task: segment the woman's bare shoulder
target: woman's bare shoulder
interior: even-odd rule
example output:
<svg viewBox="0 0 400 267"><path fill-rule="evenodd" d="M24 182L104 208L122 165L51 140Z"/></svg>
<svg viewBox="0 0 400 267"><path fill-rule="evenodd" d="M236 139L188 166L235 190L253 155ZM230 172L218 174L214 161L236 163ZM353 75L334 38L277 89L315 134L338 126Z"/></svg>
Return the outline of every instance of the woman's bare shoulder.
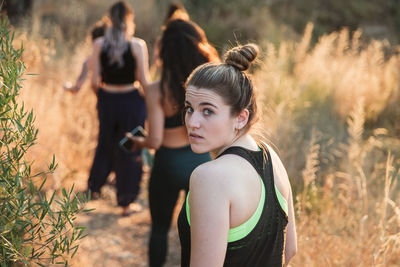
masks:
<svg viewBox="0 0 400 267"><path fill-rule="evenodd" d="M135 37L132 37L130 41L133 46L136 47L146 47L146 43L143 39Z"/></svg>
<svg viewBox="0 0 400 267"><path fill-rule="evenodd" d="M130 44L132 53L136 56L139 61L141 62L147 58L148 56L147 52L148 54L147 46L145 41L139 38L133 37L132 39L131 37Z"/></svg>
<svg viewBox="0 0 400 267"><path fill-rule="evenodd" d="M230 178L235 172L235 167L232 166L235 164L235 158L229 158L225 157L220 158L204 163L196 168L192 173L192 177L195 179L200 179L204 182L217 183L223 185L227 182L230 182Z"/></svg>
<svg viewBox="0 0 400 267"><path fill-rule="evenodd" d="M225 177L222 166L221 166L214 160L204 163L199 166L192 172L190 180L190 186L189 190L192 192L196 192L196 194L201 194L212 195L219 194L220 196L224 195L228 195L225 189L229 188L226 183Z"/></svg>
<svg viewBox="0 0 400 267"><path fill-rule="evenodd" d="M204 163L195 168L193 172L192 171L192 176L195 177L203 178L206 177L213 177L218 176L218 175L222 170L221 166L219 165L217 160L213 160Z"/></svg>
<svg viewBox="0 0 400 267"><path fill-rule="evenodd" d="M149 103L153 103L157 102L157 103L161 101L161 100L160 81L154 81L148 85L146 92L146 102Z"/></svg>
<svg viewBox="0 0 400 267"><path fill-rule="evenodd" d="M99 37L95 39L93 43L93 47L96 48L97 46L97 48L102 46L104 42L104 37Z"/></svg>

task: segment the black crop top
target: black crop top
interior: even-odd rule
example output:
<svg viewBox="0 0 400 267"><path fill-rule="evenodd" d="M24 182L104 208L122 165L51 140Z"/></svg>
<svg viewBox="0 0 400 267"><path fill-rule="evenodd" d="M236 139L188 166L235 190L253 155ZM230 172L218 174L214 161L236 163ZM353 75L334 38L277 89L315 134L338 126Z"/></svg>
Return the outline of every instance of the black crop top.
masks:
<svg viewBox="0 0 400 267"><path fill-rule="evenodd" d="M135 75L136 67L136 61L132 53L130 43L128 41L127 48L122 56L124 64L120 67L117 62L111 63L107 53L109 49L107 45L103 45L100 56L101 66L101 72L102 82L109 84L129 84L133 83L136 79Z"/></svg>
<svg viewBox="0 0 400 267"><path fill-rule="evenodd" d="M181 112L178 112L174 115L169 117L165 117L165 119L164 128L170 129L168 128L174 128L179 127L184 125L183 120L183 116Z"/></svg>

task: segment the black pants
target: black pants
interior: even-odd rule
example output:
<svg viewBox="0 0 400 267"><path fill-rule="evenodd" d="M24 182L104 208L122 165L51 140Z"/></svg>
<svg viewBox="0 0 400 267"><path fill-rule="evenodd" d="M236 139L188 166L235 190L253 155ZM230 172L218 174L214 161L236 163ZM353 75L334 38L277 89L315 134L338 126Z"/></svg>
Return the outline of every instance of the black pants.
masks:
<svg viewBox="0 0 400 267"><path fill-rule="evenodd" d="M101 188L106 182L107 178L111 171L115 171L116 177L117 201L119 206L126 206L135 200L139 192L139 188L142 175L142 171L141 150L127 153L122 150L118 144L126 132L130 131L140 124L143 127L146 115L146 110L144 100L139 94L138 90L122 93L109 93L99 88L97 105L99 122L99 128L98 143L88 182L88 188L93 192L100 192Z"/></svg>
<svg viewBox="0 0 400 267"><path fill-rule="evenodd" d="M157 267L161 266L165 263L167 252L167 247L168 233L171 223L173 213L179 194L180 190L188 191L189 183L189 179L192 172L197 166L211 159L208 153L204 154L196 154L192 152L189 146L174 149L162 147L156 152L149 184L149 200L152 223L150 240L149 245L149 259L151 267Z"/></svg>

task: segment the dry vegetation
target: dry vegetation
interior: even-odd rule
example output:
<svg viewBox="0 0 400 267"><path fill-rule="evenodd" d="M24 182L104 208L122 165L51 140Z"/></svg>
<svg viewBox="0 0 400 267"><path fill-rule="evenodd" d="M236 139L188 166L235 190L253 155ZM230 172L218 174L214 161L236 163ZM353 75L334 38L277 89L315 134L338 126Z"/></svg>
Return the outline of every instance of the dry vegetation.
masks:
<svg viewBox="0 0 400 267"><path fill-rule="evenodd" d="M278 149L292 182L296 200L296 213L299 251L292 262L291 266L400 266L400 179L399 175L400 157L400 91L399 55L384 52L397 50L385 41L362 42L359 31L350 34L346 29L323 36L314 46L310 46L313 25L309 24L300 42L282 41L278 47L267 42L262 43L264 54L254 76L263 101L263 134L268 135ZM74 79L78 73L83 60L90 50L89 42L79 45L73 54L64 53L60 56L55 43L39 36L20 34L17 39L24 42L24 60L29 74L40 74L25 77L21 98L27 106L34 109L39 135L38 144L32 148L30 156L35 162L34 166L39 169L46 165L54 153L59 166L48 182L48 188L69 187L74 183L79 190L85 189L87 175L94 153L97 131L96 98L87 85L75 95L64 92L62 86L64 81ZM142 245L141 258L145 262L145 234L137 233ZM90 261L89 250L81 250L76 257ZM131 226L139 231L148 231L148 228ZM141 223L148 224L147 216ZM129 228L125 223L123 232ZM85 266L91 266L89 262L85 262Z"/></svg>
<svg viewBox="0 0 400 267"><path fill-rule="evenodd" d="M356 32L351 36L346 29L322 37L314 47L309 46L313 26L309 24L306 29L302 41L297 43L283 42L278 49L269 44L261 69L256 72L255 77L264 100L264 115L265 127L269 130L287 168L296 194L298 243L300 251L293 261L293 266L339 266L396 266L400 264L400 235L399 154L400 113L398 109L400 77L398 56L390 55L385 58L384 51L388 44L383 41L373 41L364 45L360 40L361 32Z"/></svg>

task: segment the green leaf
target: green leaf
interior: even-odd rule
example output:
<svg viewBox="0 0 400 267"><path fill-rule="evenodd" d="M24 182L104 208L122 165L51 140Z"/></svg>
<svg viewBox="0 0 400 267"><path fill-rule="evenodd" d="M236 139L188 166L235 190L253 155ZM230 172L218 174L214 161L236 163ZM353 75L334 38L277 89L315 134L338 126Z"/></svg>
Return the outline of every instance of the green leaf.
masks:
<svg viewBox="0 0 400 267"><path fill-rule="evenodd" d="M18 262L28 265L32 262L36 262L39 266L47 266L41 261L50 255L50 261L68 264L68 256L75 255L77 248L73 243L83 236L82 231L73 224L77 213L82 212L80 205L85 202L77 198L71 199L73 188L68 193L65 189L61 189L64 200L56 200L56 192L53 192L49 202L43 192L47 179L45 175L57 169L57 163L54 154L48 169L39 173L31 175L31 166L35 163L24 160L26 153L30 147L34 145L39 131L34 126L35 118L33 110L27 111L24 102L19 100L19 91L23 89L20 83L24 80L22 76L26 68L21 60L24 49L23 42L18 50L13 47L14 32L9 30L7 18L3 17L0 21L0 74L3 84L0 88L0 235L7 242L0 241L0 258L2 266L7 266L9 262ZM73 234L69 235L67 225L72 227ZM34 178L42 179L38 183L32 182ZM52 205L54 201L61 206Z"/></svg>

